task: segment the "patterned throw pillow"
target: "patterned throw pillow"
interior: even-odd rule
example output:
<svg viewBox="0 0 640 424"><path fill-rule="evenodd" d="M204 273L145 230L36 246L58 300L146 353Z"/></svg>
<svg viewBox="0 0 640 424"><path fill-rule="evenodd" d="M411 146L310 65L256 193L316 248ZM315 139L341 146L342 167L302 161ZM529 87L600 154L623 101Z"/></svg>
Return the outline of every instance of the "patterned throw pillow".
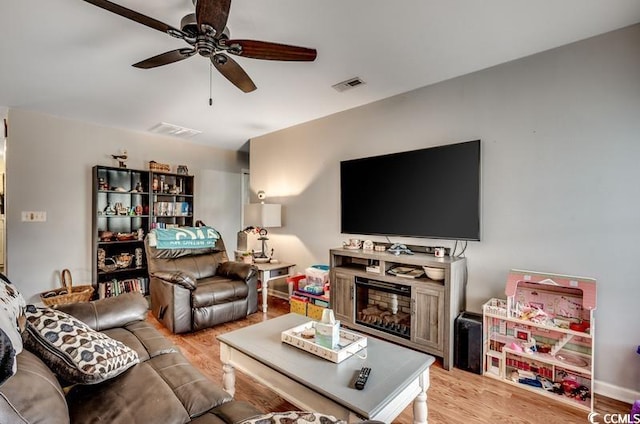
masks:
<svg viewBox="0 0 640 424"><path fill-rule="evenodd" d="M24 324L24 314L25 302L22 296L15 287L4 275L0 273L0 385L13 375L17 371L15 358L22 350L22 339L20 333L23 328L21 324Z"/></svg>
<svg viewBox="0 0 640 424"><path fill-rule="evenodd" d="M283 412L271 413L252 418L239 423L242 424L346 424L346 421L336 419L335 417L314 412L309 412L292 411L288 412Z"/></svg>
<svg viewBox="0 0 640 424"><path fill-rule="evenodd" d="M118 375L139 362L139 358L136 352L120 342L92 329L82 322L67 314L51 308L38 308L30 304L26 310L28 336L25 341L27 348L38 355L49 367L56 374L69 383L92 384L109 379Z"/></svg>

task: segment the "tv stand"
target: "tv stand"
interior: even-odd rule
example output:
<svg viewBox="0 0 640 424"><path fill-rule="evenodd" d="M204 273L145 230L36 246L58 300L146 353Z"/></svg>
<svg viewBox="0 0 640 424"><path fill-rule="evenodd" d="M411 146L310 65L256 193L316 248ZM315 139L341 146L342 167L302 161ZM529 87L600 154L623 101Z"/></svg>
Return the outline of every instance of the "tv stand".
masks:
<svg viewBox="0 0 640 424"><path fill-rule="evenodd" d="M449 257L437 258L432 254L416 252L411 255L396 255L392 253L335 248L330 250L331 278L331 304L336 318L346 327L443 358L444 369L451 369L454 349L454 321L465 305L466 259ZM441 280L434 280L419 274L423 266L442 269L445 277ZM403 275L389 273L393 269L410 271Z"/></svg>

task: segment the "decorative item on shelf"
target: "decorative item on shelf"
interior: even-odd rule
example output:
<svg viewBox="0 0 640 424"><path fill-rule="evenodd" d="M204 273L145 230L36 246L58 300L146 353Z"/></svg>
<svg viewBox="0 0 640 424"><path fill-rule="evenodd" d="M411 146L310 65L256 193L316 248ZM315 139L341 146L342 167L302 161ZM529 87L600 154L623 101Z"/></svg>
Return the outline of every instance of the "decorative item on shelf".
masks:
<svg viewBox="0 0 640 424"><path fill-rule="evenodd" d="M145 233L143 228L141 227L137 229L136 235L137 233L137 239L140 241L142 241L144 238Z"/></svg>
<svg viewBox="0 0 640 424"><path fill-rule="evenodd" d="M253 255L251 252L247 251L246 251L241 254L242 263L243 262L248 264L252 264L253 262Z"/></svg>
<svg viewBox="0 0 640 424"><path fill-rule="evenodd" d="M179 175L188 175L188 169L186 165L178 165L177 168L176 173Z"/></svg>
<svg viewBox="0 0 640 424"><path fill-rule="evenodd" d="M166 172L170 172L170 166L169 164L159 163L155 161L150 161L149 164L149 169L152 171Z"/></svg>
<svg viewBox="0 0 640 424"><path fill-rule="evenodd" d="M98 180L98 190L106 190L108 189L108 185L105 180L104 178L100 177Z"/></svg>
<svg viewBox="0 0 640 424"><path fill-rule="evenodd" d="M126 168L126 161L128 158L127 152L126 150L122 150L120 154L115 155L111 155L112 158L118 161L118 166L121 168Z"/></svg>
<svg viewBox="0 0 640 424"><path fill-rule="evenodd" d="M424 271L431 280L438 281L444 280L444 268L438 268L434 267L422 266Z"/></svg>
<svg viewBox="0 0 640 424"><path fill-rule="evenodd" d="M267 228L281 227L281 204L265 204L265 200L266 196L264 191L258 191L258 199L262 202L255 204L244 204L244 224L246 227L253 226L260 236L258 239L262 244L260 253L254 256L256 262L260 261L269 262L270 258L266 255L267 249L268 233Z"/></svg>
<svg viewBox="0 0 640 424"><path fill-rule="evenodd" d="M435 247L434 250L435 257L442 258L444 257L446 253L446 249L443 247Z"/></svg>
<svg viewBox="0 0 640 424"><path fill-rule="evenodd" d="M362 247L362 243L360 239L354 238L352 238L348 240L350 241L343 242L343 247L346 249L357 250L361 248Z"/></svg>
<svg viewBox="0 0 640 424"><path fill-rule="evenodd" d="M112 204L110 203L109 201L104 209L104 213L107 215L114 215L116 214L116 210Z"/></svg>
<svg viewBox="0 0 640 424"><path fill-rule="evenodd" d="M374 250L377 252L384 252L386 249L387 248L383 245L382 245L379 244L374 246Z"/></svg>
<svg viewBox="0 0 640 424"><path fill-rule="evenodd" d="M135 215L142 215L143 213L143 206L141 205L136 205L134 209Z"/></svg>
<svg viewBox="0 0 640 424"><path fill-rule="evenodd" d="M180 194L180 190L179 189L176 185L173 185L169 187L168 192L170 194L175 194L173 195Z"/></svg>
<svg viewBox="0 0 640 424"><path fill-rule="evenodd" d="M111 231L100 231L99 233L99 237L100 241L106 242L111 241L115 234Z"/></svg>
<svg viewBox="0 0 640 424"><path fill-rule="evenodd" d="M142 184L139 180L136 184L135 188L132 190L130 191L135 192L136 192L140 193L144 191L143 190Z"/></svg>
<svg viewBox="0 0 640 424"><path fill-rule="evenodd" d="M97 258L98 268L101 269L103 268L105 263L106 257L106 253L105 249L101 248L98 248L97 251Z"/></svg>
<svg viewBox="0 0 640 424"><path fill-rule="evenodd" d="M364 251L371 251L374 249L374 245L372 241L370 240L365 240L363 243L362 247Z"/></svg>
<svg viewBox="0 0 640 424"><path fill-rule="evenodd" d="M388 249L389 252L394 254L397 256L401 255L399 254L404 254L413 255L413 253L407 246L403 244L395 243Z"/></svg>
<svg viewBox="0 0 640 424"><path fill-rule="evenodd" d="M267 255L263 256L265 257L260 256L260 254L256 254L256 253L252 251L253 261L254 263L258 264L262 264L270 262L270 257Z"/></svg>
<svg viewBox="0 0 640 424"><path fill-rule="evenodd" d="M135 240L137 237L137 232L132 232L130 233L117 233L116 235L116 239L119 241L126 241Z"/></svg>
<svg viewBox="0 0 640 424"><path fill-rule="evenodd" d="M115 211L117 215L127 215L128 209L127 211L128 208L124 206L121 202L116 202L114 206L115 207Z"/></svg>
<svg viewBox="0 0 640 424"><path fill-rule="evenodd" d="M129 253L121 253L115 257L115 261L118 268L126 268L130 266L132 262L133 258L133 256Z"/></svg>
<svg viewBox="0 0 640 424"><path fill-rule="evenodd" d="M99 264L99 269L104 272L111 272L115 271L118 267L116 262L114 258L109 257L105 259L101 266Z"/></svg>
<svg viewBox="0 0 640 424"><path fill-rule="evenodd" d="M141 248L137 248L136 247L134 257L135 255L135 265L138 269L139 268L143 266L143 249Z"/></svg>

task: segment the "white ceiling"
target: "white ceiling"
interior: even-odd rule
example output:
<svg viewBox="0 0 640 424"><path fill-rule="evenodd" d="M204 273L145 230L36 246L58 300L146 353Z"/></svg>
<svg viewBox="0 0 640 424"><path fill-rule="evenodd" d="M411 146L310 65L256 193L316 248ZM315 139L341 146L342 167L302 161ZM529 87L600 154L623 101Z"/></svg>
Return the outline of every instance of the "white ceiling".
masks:
<svg viewBox="0 0 640 424"><path fill-rule="evenodd" d="M81 0L0 0L0 106L26 109L121 128L145 131L162 121L203 131L190 141L236 150L251 138L474 71L640 22L640 1L636 0L305 0L233 0L228 24L232 38L248 38L317 48L318 60L310 63L274 62L235 57L259 88L245 95L213 69L212 87L214 105L209 107L209 61L199 56L151 70L134 69L131 64L166 51L189 46L182 41L103 10ZM193 12L192 0L115 0L119 4L177 27L183 15ZM339 94L331 85L358 75L368 84Z"/></svg>

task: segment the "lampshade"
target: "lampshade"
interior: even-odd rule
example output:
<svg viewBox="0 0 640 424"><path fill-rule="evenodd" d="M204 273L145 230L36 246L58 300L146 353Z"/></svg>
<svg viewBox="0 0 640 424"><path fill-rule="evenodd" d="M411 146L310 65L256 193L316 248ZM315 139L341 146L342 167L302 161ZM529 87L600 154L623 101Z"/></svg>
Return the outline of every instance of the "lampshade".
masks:
<svg viewBox="0 0 640 424"><path fill-rule="evenodd" d="M281 227L281 204L273 204L258 203L254 204L244 204L244 226L251 226L263 228Z"/></svg>

